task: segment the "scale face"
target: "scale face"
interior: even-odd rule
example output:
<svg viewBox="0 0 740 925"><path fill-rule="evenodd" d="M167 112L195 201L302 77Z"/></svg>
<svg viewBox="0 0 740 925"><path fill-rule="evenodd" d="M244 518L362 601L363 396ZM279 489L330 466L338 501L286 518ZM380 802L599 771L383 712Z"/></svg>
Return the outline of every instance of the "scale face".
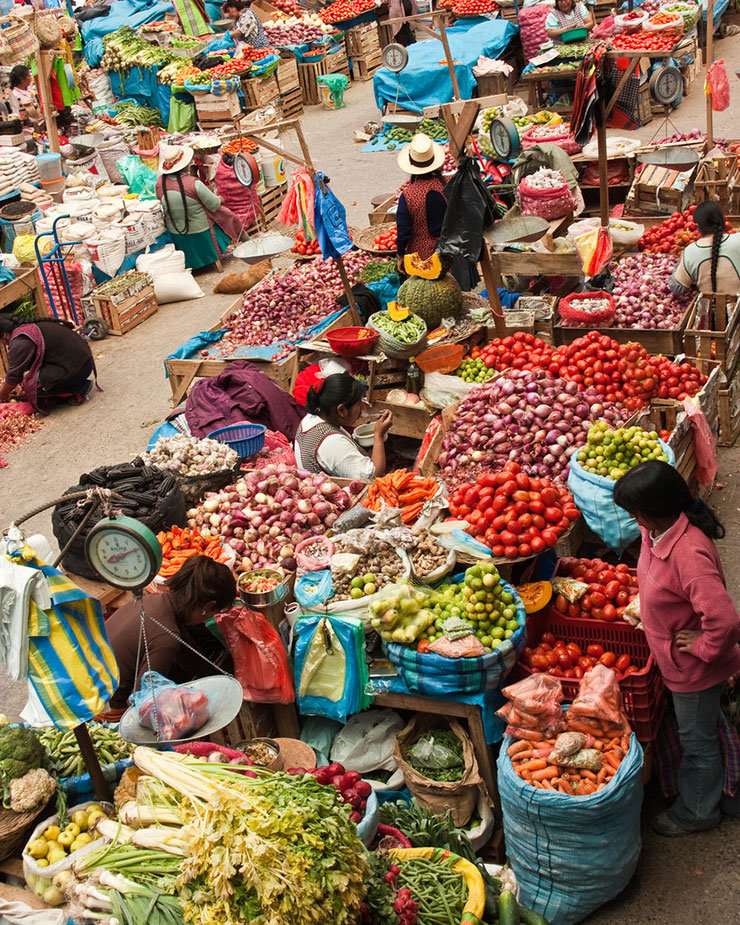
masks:
<svg viewBox="0 0 740 925"><path fill-rule="evenodd" d="M655 100L661 105L670 106L676 101L683 91L683 79L680 70L672 65L664 65L653 72L649 84L651 92Z"/></svg>
<svg viewBox="0 0 740 925"><path fill-rule="evenodd" d="M389 70L397 73L403 70L407 66L409 57L407 49L403 46L397 43L391 43L382 50L381 57L383 65Z"/></svg>
<svg viewBox="0 0 740 925"><path fill-rule="evenodd" d="M143 589L152 581L161 567L162 553L160 545L154 533L142 523L130 517L104 518L96 524L87 536L85 549L89 562L105 581L117 588L134 591Z"/></svg>
<svg viewBox="0 0 740 925"><path fill-rule="evenodd" d="M518 132L516 127L512 120L504 117L498 117L492 121L489 133L491 144L498 157L504 160L508 160L513 157L516 157L521 149L521 145Z"/></svg>
<svg viewBox="0 0 740 925"><path fill-rule="evenodd" d="M235 155L234 160L234 171L237 179L244 187L251 187L258 181L259 175L256 160L250 155L240 152Z"/></svg>

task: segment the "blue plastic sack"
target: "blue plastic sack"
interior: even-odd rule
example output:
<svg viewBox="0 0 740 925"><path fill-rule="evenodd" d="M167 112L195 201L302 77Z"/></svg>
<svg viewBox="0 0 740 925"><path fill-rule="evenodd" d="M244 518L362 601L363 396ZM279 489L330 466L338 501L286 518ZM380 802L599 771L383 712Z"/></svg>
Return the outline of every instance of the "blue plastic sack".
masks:
<svg viewBox="0 0 740 925"><path fill-rule="evenodd" d="M300 605L307 608L323 603L334 595L334 589L330 568L317 571L306 573L296 578L294 589L294 596Z"/></svg>
<svg viewBox="0 0 740 925"><path fill-rule="evenodd" d="M513 594L516 608L516 618L520 628L508 639L503 640L500 646L490 653L479 657L452 658L428 652L422 653L397 643L386 642L386 649L389 658L396 668L410 691L428 696L478 693L497 691L516 663L526 641L526 612L522 601L515 588L502 581L503 589ZM454 580L462 580L462 576L456 576Z"/></svg>
<svg viewBox="0 0 740 925"><path fill-rule="evenodd" d="M568 486L580 511L588 527L613 550L620 553L640 536L639 528L636 521L623 509L615 504L613 497L615 482L611 479L600 476L587 471L577 462L577 452L571 456ZM675 455L668 445L660 441L662 447L671 465L675 465Z"/></svg>
<svg viewBox="0 0 740 925"><path fill-rule="evenodd" d="M498 759L498 783L508 855L519 885L521 902L541 914L553 925L573 925L621 892L629 882L636 868L641 848L640 819L643 791L642 781L643 751L633 733L629 750L616 774L603 790L588 796L570 796L554 791L536 789L516 775L506 751L514 740L509 737L504 738Z"/></svg>
<svg viewBox="0 0 740 925"><path fill-rule="evenodd" d="M386 310L389 302L396 300L397 295L400 284L400 280L397 275L391 274L376 282L367 283L367 288L374 292L380 300L382 310Z"/></svg>
<svg viewBox="0 0 740 925"><path fill-rule="evenodd" d="M365 814L361 820L357 825L357 832L358 836L365 846L369 847L375 838L379 821L379 804L377 796L373 789L367 799Z"/></svg>
<svg viewBox="0 0 740 925"><path fill-rule="evenodd" d="M322 173L317 173L316 177L314 207L314 222L323 259L333 258L343 255L353 248L347 225L345 208L329 188L326 176Z"/></svg>

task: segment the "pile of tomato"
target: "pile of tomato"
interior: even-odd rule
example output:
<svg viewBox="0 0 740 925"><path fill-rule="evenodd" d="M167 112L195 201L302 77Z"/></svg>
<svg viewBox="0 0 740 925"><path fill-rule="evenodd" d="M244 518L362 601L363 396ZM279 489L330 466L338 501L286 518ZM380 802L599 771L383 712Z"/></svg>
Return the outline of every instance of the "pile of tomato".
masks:
<svg viewBox="0 0 740 925"><path fill-rule="evenodd" d="M523 649L520 661L534 673L547 673L556 677L574 679L581 679L585 673L597 664L601 664L615 672L619 681L639 672L640 668L632 663L631 655L619 654L599 644L590 644L584 649L575 643L558 638L551 632L544 632L537 646L533 649L528 646Z"/></svg>
<svg viewBox="0 0 740 925"><path fill-rule="evenodd" d="M397 228L395 225L387 231L380 234L376 235L373 241L373 247L375 250L388 251L395 251L397 247Z"/></svg>
<svg viewBox="0 0 740 925"><path fill-rule="evenodd" d="M296 235L294 246L290 250L302 256L312 256L322 254L317 237L307 241L303 228L299 229Z"/></svg>
<svg viewBox="0 0 740 925"><path fill-rule="evenodd" d="M509 369L547 369L551 361L553 348L542 340L527 332L518 332L504 338L496 338L490 343L481 347L474 347L471 351L471 358L476 359L481 358L486 367L501 371Z"/></svg>
<svg viewBox="0 0 740 925"><path fill-rule="evenodd" d="M270 55L276 54L275 50L271 48L263 48L257 49L250 46L246 46L238 57L233 58L203 72L205 74L211 77L232 77L250 69L254 63Z"/></svg>
<svg viewBox="0 0 740 925"><path fill-rule="evenodd" d="M235 154L244 152L247 153L253 153L257 150L258 146L256 143L245 137L240 137L232 140L225 144L222 149L224 153Z"/></svg>
<svg viewBox="0 0 740 925"><path fill-rule="evenodd" d="M493 0L458 0L452 8L454 15L468 17L482 15L495 12L498 8L498 4Z"/></svg>
<svg viewBox="0 0 740 925"><path fill-rule="evenodd" d="M272 5L282 12L290 16L301 16L304 10L293 0L273 0Z"/></svg>
<svg viewBox="0 0 740 925"><path fill-rule="evenodd" d="M375 6L375 0L337 0L318 14L324 23L333 24L354 18L374 8Z"/></svg>
<svg viewBox="0 0 740 925"><path fill-rule="evenodd" d="M643 30L633 33L620 33L609 40L614 48L635 51L671 51L681 37L678 33L671 31L650 32Z"/></svg>
<svg viewBox="0 0 740 925"><path fill-rule="evenodd" d="M455 490L448 501L452 516L466 520L470 526L469 531L476 539L490 548L494 556L515 559L536 555L555 545L559 538L581 514L567 489L555 486L549 479L528 476L518 463L510 462L498 473L484 473L472 484L464 484Z"/></svg>
<svg viewBox="0 0 740 925"><path fill-rule="evenodd" d="M650 357L658 383L657 389L654 397L665 399L676 399L682 402L684 398L696 395L707 381L707 377L699 370L687 362L678 363L662 355Z"/></svg>
<svg viewBox="0 0 740 925"><path fill-rule="evenodd" d="M660 224L649 229L641 236L638 247L642 250L655 253L672 253L677 254L683 251L687 244L691 243L700 237L698 227L692 218L697 205L693 205L681 213L675 212L667 219ZM725 229L729 233L733 233L734 229L729 221L726 221Z"/></svg>
<svg viewBox="0 0 740 925"><path fill-rule="evenodd" d="M573 604L561 593L554 598L554 606L558 611L571 617L585 617L612 622L622 618L626 607L638 594L638 581L635 573L625 564L611 565L600 559L563 558L558 562L558 577L570 577L589 586L587 592Z"/></svg>

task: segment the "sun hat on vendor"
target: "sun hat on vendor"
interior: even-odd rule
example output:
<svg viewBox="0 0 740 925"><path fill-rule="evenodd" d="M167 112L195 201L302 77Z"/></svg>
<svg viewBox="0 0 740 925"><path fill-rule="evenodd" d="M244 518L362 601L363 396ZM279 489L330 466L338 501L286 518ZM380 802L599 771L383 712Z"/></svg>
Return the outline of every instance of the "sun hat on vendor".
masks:
<svg viewBox="0 0 740 925"><path fill-rule="evenodd" d="M422 175L436 171L443 165L445 158L445 151L442 145L435 142L427 135L423 133L416 133L410 142L398 155L397 161L400 168L406 173L413 175Z"/></svg>
<svg viewBox="0 0 740 925"><path fill-rule="evenodd" d="M185 146L160 143L159 150L159 173L165 175L176 173L182 170L190 164L194 156L194 152L192 148Z"/></svg>

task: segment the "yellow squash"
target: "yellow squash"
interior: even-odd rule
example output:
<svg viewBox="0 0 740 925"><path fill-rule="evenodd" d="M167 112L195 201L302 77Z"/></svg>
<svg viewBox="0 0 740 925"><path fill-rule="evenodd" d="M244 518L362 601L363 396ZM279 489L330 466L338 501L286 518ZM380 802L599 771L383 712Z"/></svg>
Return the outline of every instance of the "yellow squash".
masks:
<svg viewBox="0 0 740 925"><path fill-rule="evenodd" d="M458 857L452 869L464 876L468 893L467 901L463 909L461 925L479 925L485 911L485 889L483 880L475 865L464 859ZM457 857L450 852L442 849L427 847L423 848L393 849L389 852L398 862L415 858L422 858L426 860L443 860L451 857Z"/></svg>

